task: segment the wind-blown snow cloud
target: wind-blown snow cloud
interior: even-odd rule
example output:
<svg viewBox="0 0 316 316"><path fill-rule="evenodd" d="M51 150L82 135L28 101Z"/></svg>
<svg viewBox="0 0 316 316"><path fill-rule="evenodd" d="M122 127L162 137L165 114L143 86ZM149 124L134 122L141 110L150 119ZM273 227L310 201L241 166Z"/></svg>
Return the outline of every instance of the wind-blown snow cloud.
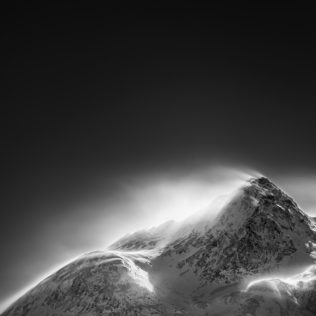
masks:
<svg viewBox="0 0 316 316"><path fill-rule="evenodd" d="M34 284L34 279L38 280L38 275L47 275L48 270L53 270L72 258L90 250L103 249L123 235L148 227L157 225L169 219L181 220L210 205L219 196L229 194L244 183L250 176L261 176L259 172L244 168L215 167L201 168L197 170L166 170L158 172L146 173L134 176L117 177L112 185L107 182L106 186L114 187L115 190L104 190L104 196L98 200L81 203L79 208L64 211L66 215L62 217L56 216L53 222L43 223L43 231L40 237L44 246L37 255L31 254L27 261L15 262L14 266L6 273L11 280L14 276L17 291L29 284ZM312 216L316 216L316 175L288 175L271 175L271 180L282 187L288 194L294 198L305 212Z"/></svg>
<svg viewBox="0 0 316 316"><path fill-rule="evenodd" d="M219 167L221 168L212 168L200 170L194 172L181 174L177 173L169 175L163 174L153 175L139 179L135 179L125 186L126 193L130 195L146 218L150 214L151 225L155 225L167 220L181 220L210 205L214 200L223 195L227 195L241 186L248 178L259 174L253 171L248 170L242 171L236 169Z"/></svg>

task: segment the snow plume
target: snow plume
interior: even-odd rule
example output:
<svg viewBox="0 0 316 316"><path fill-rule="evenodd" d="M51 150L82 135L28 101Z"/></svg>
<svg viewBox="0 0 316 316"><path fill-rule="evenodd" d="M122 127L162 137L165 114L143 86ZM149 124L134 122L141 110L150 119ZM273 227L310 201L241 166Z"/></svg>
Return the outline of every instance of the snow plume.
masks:
<svg viewBox="0 0 316 316"><path fill-rule="evenodd" d="M280 276L275 276L257 279L250 282L248 284L246 287L245 292L260 288L260 289L265 288L269 288L275 292L281 297L281 293L282 285L297 290L302 289L308 287L310 283L316 281L316 265L311 265L305 270L303 272L293 276L288 277Z"/></svg>
<svg viewBox="0 0 316 316"><path fill-rule="evenodd" d="M146 176L141 179L130 180L125 186L128 193L138 205L140 210L147 216L149 211L152 222L148 225L156 225L168 220L182 220L192 215L198 211L207 208L211 205L215 205L217 201L223 200L223 196L229 195L245 184L248 179L252 177L261 176L261 174L252 170L238 170L233 168L217 167L212 167L183 173L179 172L173 172L166 174L162 174ZM216 207L211 208L216 212Z"/></svg>

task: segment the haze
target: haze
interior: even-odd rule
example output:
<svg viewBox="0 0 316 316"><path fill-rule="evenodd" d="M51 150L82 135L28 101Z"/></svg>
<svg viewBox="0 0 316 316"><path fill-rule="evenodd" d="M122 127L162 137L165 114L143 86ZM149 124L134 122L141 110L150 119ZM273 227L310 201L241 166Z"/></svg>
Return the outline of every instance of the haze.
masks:
<svg viewBox="0 0 316 316"><path fill-rule="evenodd" d="M59 211L60 216L51 221L43 221L41 229L37 233L36 237L40 239L40 249L34 249L34 254L25 255L27 264L23 262L16 262L6 270L6 274L2 278L14 278L16 282L11 281L11 288L2 289L2 303L3 307L55 270L85 252L102 249L124 235L145 228L156 226L167 220L182 220L200 210L212 204L217 198L230 194L243 185L249 177L262 175L261 173L250 169L238 168L216 166L184 172L168 170L153 174L145 174L141 176L116 179L115 184L116 189L109 194L105 189L103 194L99 183L99 196L93 200L89 199L84 203L79 197L80 202L70 206L64 206L63 212ZM301 175L286 176L276 175L274 181L293 197L309 215L316 216L315 178ZM42 208L51 207L50 202L45 205L41 205ZM108 183L103 187L107 187L112 183ZM215 212L219 210L215 208L211 209Z"/></svg>

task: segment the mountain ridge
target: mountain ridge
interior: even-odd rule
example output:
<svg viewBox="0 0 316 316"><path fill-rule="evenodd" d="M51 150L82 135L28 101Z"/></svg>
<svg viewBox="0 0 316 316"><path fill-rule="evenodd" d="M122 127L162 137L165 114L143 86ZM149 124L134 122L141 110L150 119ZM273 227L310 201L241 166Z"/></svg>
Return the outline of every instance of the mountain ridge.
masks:
<svg viewBox="0 0 316 316"><path fill-rule="evenodd" d="M316 222L301 210L294 200L265 177L251 178L222 206L216 215L202 212L196 221L190 219L181 223L177 223L170 221L153 228L127 235L110 246L108 250L86 254L58 271L37 285L2 314L4 316L22 315L32 316L57 313L64 316L81 315L215 315L283 315L309 315L314 312L313 298L316 290L314 265L316 257ZM296 277L304 285L300 288L295 282L279 276L283 273L310 266L310 270L306 270Z"/></svg>

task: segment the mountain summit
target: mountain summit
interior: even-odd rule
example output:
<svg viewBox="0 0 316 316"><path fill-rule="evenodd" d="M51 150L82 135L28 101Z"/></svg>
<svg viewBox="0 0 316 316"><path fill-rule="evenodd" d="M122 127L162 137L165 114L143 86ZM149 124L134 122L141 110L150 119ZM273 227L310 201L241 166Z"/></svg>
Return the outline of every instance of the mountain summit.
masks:
<svg viewBox="0 0 316 316"><path fill-rule="evenodd" d="M180 223L170 221L155 228L138 232L124 237L111 246L108 250L86 254L71 263L41 282L17 301L2 315L6 316L65 315L232 315L316 315L316 269L314 263L316 259L316 222L300 209L293 199L265 177L249 179L214 215L207 211L200 213L197 219L192 218Z"/></svg>

